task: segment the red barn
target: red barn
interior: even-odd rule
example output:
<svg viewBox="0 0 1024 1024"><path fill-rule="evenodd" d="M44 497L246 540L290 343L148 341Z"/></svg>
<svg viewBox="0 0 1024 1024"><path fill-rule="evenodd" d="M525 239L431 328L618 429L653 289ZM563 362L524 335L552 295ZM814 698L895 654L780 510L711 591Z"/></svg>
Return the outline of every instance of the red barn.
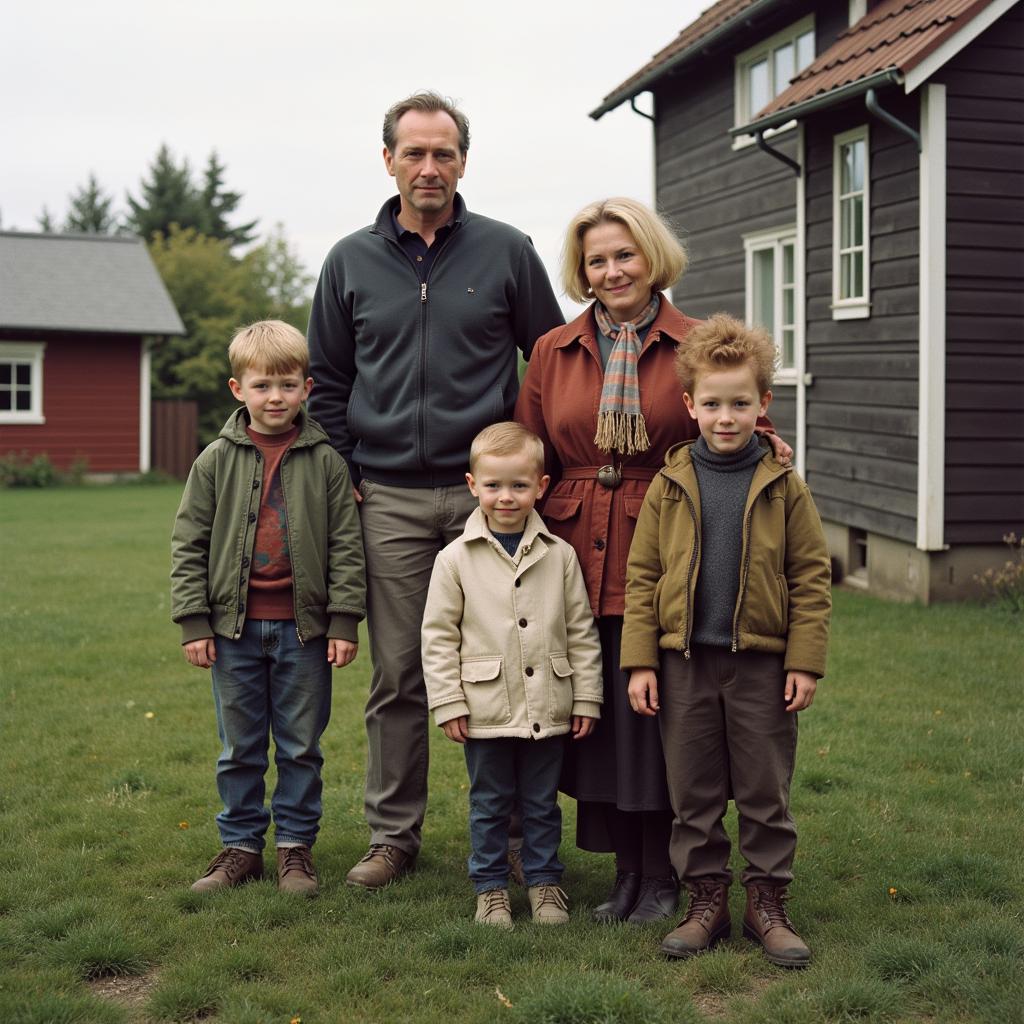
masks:
<svg viewBox="0 0 1024 1024"><path fill-rule="evenodd" d="M61 470L84 460L90 473L135 473L150 469L150 346L162 337L185 334L184 327L141 238L0 232L0 455L11 453L45 454Z"/></svg>

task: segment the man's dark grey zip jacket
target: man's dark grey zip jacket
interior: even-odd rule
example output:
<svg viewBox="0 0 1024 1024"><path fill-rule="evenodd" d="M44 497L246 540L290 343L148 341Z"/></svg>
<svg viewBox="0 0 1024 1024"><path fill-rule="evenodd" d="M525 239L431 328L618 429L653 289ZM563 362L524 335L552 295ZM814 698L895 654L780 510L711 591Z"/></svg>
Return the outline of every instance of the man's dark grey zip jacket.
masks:
<svg viewBox="0 0 1024 1024"><path fill-rule="evenodd" d="M470 443L477 432L493 422L511 419L518 390L517 348L528 358L535 339L564 320L542 264L528 236L509 225L469 212L456 192L452 233L444 240L424 284L395 235L392 212L398 212L398 195L384 204L375 223L340 240L327 255L314 296L308 333L314 387L308 406L348 464L354 480L364 476L379 483L413 487L446 486L463 482Z"/></svg>

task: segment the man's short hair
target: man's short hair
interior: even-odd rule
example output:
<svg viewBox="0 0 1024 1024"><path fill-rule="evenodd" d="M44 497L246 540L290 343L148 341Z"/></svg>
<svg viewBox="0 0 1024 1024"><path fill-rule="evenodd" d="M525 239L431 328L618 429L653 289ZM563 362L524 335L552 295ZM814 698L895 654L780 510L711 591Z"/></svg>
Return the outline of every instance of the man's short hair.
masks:
<svg viewBox="0 0 1024 1024"><path fill-rule="evenodd" d="M256 370L271 374L285 374L298 371L304 379L309 374L309 352L306 340L302 333L292 326L280 320L265 320L256 322L240 329L231 341L228 352L232 375L238 380L246 370Z"/></svg>
<svg viewBox="0 0 1024 1024"><path fill-rule="evenodd" d="M481 431L473 440L470 451L470 471L474 473L479 459L484 456L506 456L527 453L534 461L538 476L543 476L545 461L543 442L538 436L519 423L508 421L494 424Z"/></svg>
<svg viewBox="0 0 1024 1024"><path fill-rule="evenodd" d="M761 328L748 326L738 319L723 313L718 313L694 328L678 346L675 362L676 371L684 391L692 396L699 373L731 368L743 364L749 365L754 374L759 394L764 395L771 388L777 357L777 349L769 333Z"/></svg>
<svg viewBox="0 0 1024 1024"><path fill-rule="evenodd" d="M688 262L685 250L666 220L641 202L627 197L614 197L592 203L578 212L569 224L562 249L561 278L564 293L575 302L589 302L593 298L583 265L583 239L588 230L603 223L619 223L628 230L650 267L651 279L649 283L653 291L661 291L671 286L682 276Z"/></svg>
<svg viewBox="0 0 1024 1024"><path fill-rule="evenodd" d="M470 143L469 121L465 114L455 106L454 101L434 91L424 91L414 94L394 104L386 113L383 124L383 143L390 153L394 154L397 143L397 126L401 117L411 111L426 113L442 112L448 114L454 121L458 131L459 141L459 148L463 157L467 154Z"/></svg>

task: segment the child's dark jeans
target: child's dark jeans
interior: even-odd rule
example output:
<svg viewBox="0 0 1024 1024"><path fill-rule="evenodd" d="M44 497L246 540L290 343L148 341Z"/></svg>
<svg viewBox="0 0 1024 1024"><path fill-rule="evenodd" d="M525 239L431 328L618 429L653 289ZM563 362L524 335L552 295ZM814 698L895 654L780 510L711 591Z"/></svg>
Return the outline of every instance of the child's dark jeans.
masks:
<svg viewBox="0 0 1024 1024"><path fill-rule="evenodd" d="M327 639L322 637L299 643L294 620L247 620L239 640L215 636L216 658L212 669L214 698L223 749L217 764L217 787L225 809L216 817L223 844L261 852L272 813L277 843L296 843L313 846L322 812L322 756L318 742L328 723L331 706L331 667L327 660ZM270 734L274 738L277 781L269 813L264 802Z"/></svg>
<svg viewBox="0 0 1024 1024"><path fill-rule="evenodd" d="M557 799L565 737L557 736L539 740L512 738L468 739L465 744L465 754L470 782L470 841L469 874L477 893L508 886L509 873L508 854L509 819L517 803L521 811L523 839L522 864L527 886L559 883L564 869L557 856L561 833L561 814Z"/></svg>

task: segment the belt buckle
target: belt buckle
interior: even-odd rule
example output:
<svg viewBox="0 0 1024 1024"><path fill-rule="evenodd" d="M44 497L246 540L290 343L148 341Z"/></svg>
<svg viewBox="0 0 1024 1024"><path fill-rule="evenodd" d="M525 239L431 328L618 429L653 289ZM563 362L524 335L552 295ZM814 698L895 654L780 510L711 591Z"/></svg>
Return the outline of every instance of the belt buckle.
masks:
<svg viewBox="0 0 1024 1024"><path fill-rule="evenodd" d="M622 478L620 469L612 463L599 468L596 475L597 480L599 484L608 489L614 489L620 485Z"/></svg>

